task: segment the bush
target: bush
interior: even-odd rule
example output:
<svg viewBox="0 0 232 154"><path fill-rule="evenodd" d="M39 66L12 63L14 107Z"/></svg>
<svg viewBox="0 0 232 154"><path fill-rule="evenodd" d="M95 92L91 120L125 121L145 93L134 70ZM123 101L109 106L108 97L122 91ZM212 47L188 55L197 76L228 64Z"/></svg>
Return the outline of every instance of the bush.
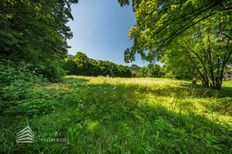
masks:
<svg viewBox="0 0 232 154"><path fill-rule="evenodd" d="M60 61L56 60L52 59L54 60L49 60L43 63L39 63L35 65L35 69L37 73L37 74L44 75L42 76L52 82L57 82L62 81L63 77L65 76L65 72L62 65L63 63Z"/></svg>
<svg viewBox="0 0 232 154"><path fill-rule="evenodd" d="M23 62L14 63L14 62L7 60L9 61L1 61L0 64L0 110L5 109L3 108L8 107L14 105L17 100L21 100L25 98L26 90L30 87L35 83L39 83L39 82L43 81L43 78L34 71L30 71L33 65Z"/></svg>

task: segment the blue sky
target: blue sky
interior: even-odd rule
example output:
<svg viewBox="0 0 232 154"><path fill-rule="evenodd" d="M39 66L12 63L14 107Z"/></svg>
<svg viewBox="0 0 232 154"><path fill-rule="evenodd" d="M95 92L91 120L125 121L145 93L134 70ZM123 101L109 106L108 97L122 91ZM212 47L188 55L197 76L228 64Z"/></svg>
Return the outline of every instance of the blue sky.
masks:
<svg viewBox="0 0 232 154"><path fill-rule="evenodd" d="M124 49L131 47L133 42L128 39L128 34L130 29L135 23L134 15L131 6L124 7L120 7L117 0L79 0L79 3L72 6L72 13L75 21L71 21L67 24L71 27L73 34L73 38L70 40L68 40L68 45L72 47L69 50L69 54L75 55L76 51L81 51L87 54L88 57L99 60L108 60L120 64L126 64L124 61ZM132 63L142 66L148 64L142 61L137 54L136 61Z"/></svg>

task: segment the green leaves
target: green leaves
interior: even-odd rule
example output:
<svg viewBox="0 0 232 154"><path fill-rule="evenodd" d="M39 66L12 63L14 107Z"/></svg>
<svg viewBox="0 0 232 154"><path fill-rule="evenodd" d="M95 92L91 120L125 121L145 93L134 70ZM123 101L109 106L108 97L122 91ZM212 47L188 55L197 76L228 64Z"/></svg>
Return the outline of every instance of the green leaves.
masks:
<svg viewBox="0 0 232 154"><path fill-rule="evenodd" d="M69 20L73 18L71 14L70 3L77 3L77 0L66 0L58 1L52 0L48 2L31 1L27 0L15 1L3 0L1 3L1 15L0 13L1 23L0 36L1 44L0 48L1 52L0 58L23 60L29 62L41 61L41 60L45 61L46 58L57 57L61 57L66 55L67 47L66 39L71 38L72 34L70 28L66 24Z"/></svg>
<svg viewBox="0 0 232 154"><path fill-rule="evenodd" d="M70 7L71 3L77 3L77 0L52 0L47 2L41 1L19 0L20 1L10 0L2 0L1 3L0 26L0 41L1 43L0 48L1 52L0 57L2 59L8 59L19 62L20 61L25 61L26 63L30 63L37 67L37 73L42 75L49 80L57 82L61 80L65 73L63 69L62 70L62 65L67 54L67 44L66 40L71 38L72 34L70 28L66 24L69 20L73 18L71 14L71 9Z"/></svg>
<svg viewBox="0 0 232 154"><path fill-rule="evenodd" d="M188 0L184 1L178 0L167 1L153 0L146 1L142 1L139 3L133 3L137 6L135 10L136 26L132 27L128 38L135 40L133 45L127 54L127 56L129 52L132 55L136 53L140 53L141 54L148 50L148 51L153 53L156 57L160 55L160 50L165 50L166 47L178 37L182 34L187 30L198 24L208 18L213 17L218 13L221 13L221 16L229 16L228 11L221 8L223 2L219 1L213 1L205 0L207 1L193 0ZM229 1L225 1L225 5L230 8L231 4ZM132 57L131 55L126 57ZM146 31L149 30L149 33Z"/></svg>
<svg viewBox="0 0 232 154"><path fill-rule="evenodd" d="M136 6L134 10L136 19L136 25L132 27L129 34L129 38L134 41L133 46L125 51L125 61L128 62L133 61L136 53L140 54L143 60L152 61L155 59L161 59L164 64L166 73L176 77L187 76L188 78L192 75L194 76L198 74L203 82L214 87L217 81L217 88L220 88L223 72L225 66L231 58L231 49L232 31L231 27L232 17L231 19L232 4L229 0L223 1L219 1L215 0L211 1L207 0L203 1L199 0L184 0L186 1L178 0L164 1L158 0L149 0L145 1L140 1L140 3L136 3Z"/></svg>
<svg viewBox="0 0 232 154"><path fill-rule="evenodd" d="M77 52L75 56L71 56L71 57L67 59L66 66L66 68L68 72L68 74L73 75L79 75L96 76L100 75L116 77L131 77L131 71L129 67L127 66L120 65L113 63L109 61L104 61L100 60L98 61L87 57L84 53L80 52Z"/></svg>

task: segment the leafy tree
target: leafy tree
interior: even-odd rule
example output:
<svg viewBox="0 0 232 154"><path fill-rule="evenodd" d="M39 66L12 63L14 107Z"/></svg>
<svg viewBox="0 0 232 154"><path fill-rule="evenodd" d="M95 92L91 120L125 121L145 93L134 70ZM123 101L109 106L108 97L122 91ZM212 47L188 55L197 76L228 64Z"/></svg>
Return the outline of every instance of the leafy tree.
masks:
<svg viewBox="0 0 232 154"><path fill-rule="evenodd" d="M136 20L136 24L131 30L129 35L131 39L134 39L134 44L129 51L128 49L126 53L127 60L133 59L133 56L136 52L141 54L149 60L153 58L154 54L159 56L159 50L161 49L170 43L178 36L193 26L208 18L218 16L216 15L226 16L231 18L232 2L231 0L171 0L167 1L159 0L133 0L132 3L134 9ZM120 5L127 5L129 1L122 0ZM154 53L143 54L147 50L151 51ZM231 21L226 21L229 23Z"/></svg>
<svg viewBox="0 0 232 154"><path fill-rule="evenodd" d="M141 68L137 74L137 77L147 77L148 75L148 68L145 66L141 67Z"/></svg>
<svg viewBox="0 0 232 154"><path fill-rule="evenodd" d="M191 63L189 59L185 56L185 51L180 49L179 50L169 49L171 50L167 50L163 56L162 55L161 61L164 65L162 69L162 70L165 74L165 77L168 77L180 79L190 79L194 77L196 73L195 72L193 68L192 68L190 63Z"/></svg>
<svg viewBox="0 0 232 154"><path fill-rule="evenodd" d="M136 77L138 72L139 72L140 68L138 65L134 64L131 65L132 76L135 77Z"/></svg>
<svg viewBox="0 0 232 154"><path fill-rule="evenodd" d="M13 0L14 1L6 0L2 0L1 3L1 27L0 31L1 39L1 58L22 58L22 59L43 58L50 55L62 55L66 54L67 45L66 40L67 38L71 38L72 34L70 28L66 24L69 19L73 19L71 14L71 10L70 5L77 2L77 0L59 0L61 1L52 0L48 2L36 1L23 0L19 1Z"/></svg>
<svg viewBox="0 0 232 154"><path fill-rule="evenodd" d="M183 36L177 44L185 50L185 55L190 61L191 67L195 69L200 79L204 85L209 86L214 89L220 89L222 83L224 71L226 66L232 57L231 58L232 50L232 44L231 42L232 38L227 37L222 33L226 33L221 29L227 28L232 30L231 25L223 24L222 26L219 21L219 25L211 23L217 23L220 18L213 18L203 22L199 25L195 26L192 31L186 33L186 36ZM232 34L231 31L228 35Z"/></svg>
<svg viewBox="0 0 232 154"><path fill-rule="evenodd" d="M152 77L160 77L162 74L161 70L161 66L157 64L149 64L148 67L148 72L147 76Z"/></svg>
<svg viewBox="0 0 232 154"><path fill-rule="evenodd" d="M80 75L88 75L89 69L88 71L89 66L88 68L89 64L89 59L86 54L85 54L81 52L77 52L75 56L72 57L72 61L74 61L76 65L75 72L75 74Z"/></svg>
<svg viewBox="0 0 232 154"><path fill-rule="evenodd" d="M172 48L167 53L167 50L163 58L165 65L166 71L170 72L176 75L185 77L186 73L193 77L197 77L201 80L203 84L210 87L214 89L220 89L222 83L224 71L226 66L230 61L232 52L231 51L231 39L224 37L220 34L220 28L215 28L215 24L214 26L208 24L212 22L208 21L203 24L203 23L197 27L196 26L190 31L178 39L175 43L172 44Z"/></svg>
<svg viewBox="0 0 232 154"><path fill-rule="evenodd" d="M181 47L183 51L184 49L183 56L187 57L191 64L190 70L196 70L198 76L202 81L202 83L215 89L220 89L222 81L224 68L231 58L231 38L232 31L231 26L232 18L231 14L232 10L232 1L226 0L215 0L211 1L207 0L203 1L199 0L174 0L168 1L152 0L143 1L134 1L133 3L136 19L136 24L130 31L129 37L134 40L133 46L125 51L125 59L127 62L135 60L135 54L138 53L145 59L152 62L155 59L159 59L165 55L167 50L175 50L175 52L179 52Z"/></svg>
<svg viewBox="0 0 232 154"><path fill-rule="evenodd" d="M39 71L51 69L48 73L53 73L47 76L49 76L53 74L59 76L59 74L64 74L60 72L62 68L61 64L67 53L67 44L66 39L72 38L72 34L70 28L66 24L69 20L73 18L71 14L71 9L70 5L73 3L77 3L78 0L59 0L41 1L19 0L1 0L0 19L0 41L1 43L0 48L1 52L0 57L2 59L8 59L16 61L23 61L34 64L36 68L39 66L43 69ZM49 78L52 80L55 76ZM47 67L44 70L43 67ZM42 73L46 74L46 71Z"/></svg>
<svg viewBox="0 0 232 154"><path fill-rule="evenodd" d="M77 71L77 66L76 62L70 59L69 59L66 61L65 68L67 70L67 74L72 75L73 74L77 74L76 69Z"/></svg>

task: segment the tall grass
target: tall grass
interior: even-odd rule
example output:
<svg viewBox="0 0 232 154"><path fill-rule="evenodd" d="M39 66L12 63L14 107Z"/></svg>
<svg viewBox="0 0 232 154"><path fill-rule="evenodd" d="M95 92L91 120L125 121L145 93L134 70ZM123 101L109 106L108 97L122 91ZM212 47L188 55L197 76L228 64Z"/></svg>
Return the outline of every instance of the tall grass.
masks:
<svg viewBox="0 0 232 154"><path fill-rule="evenodd" d="M30 153L53 153L57 152L62 153L225 153L227 154L232 152L232 114L231 110L232 102L232 81L224 82L223 87L221 91L215 91L204 88L199 85L193 86L187 81L164 79L140 78L140 79L92 77L87 77L67 76L63 83L50 84L44 85L37 85L26 92L29 96L17 103L21 104L10 108L1 115L1 143L0 148L2 152L19 153L25 152ZM15 134L29 124L35 134L35 143L31 144L19 144L15 143ZM66 139L64 142L50 142L40 139L53 138L55 132L63 132L62 136Z"/></svg>

